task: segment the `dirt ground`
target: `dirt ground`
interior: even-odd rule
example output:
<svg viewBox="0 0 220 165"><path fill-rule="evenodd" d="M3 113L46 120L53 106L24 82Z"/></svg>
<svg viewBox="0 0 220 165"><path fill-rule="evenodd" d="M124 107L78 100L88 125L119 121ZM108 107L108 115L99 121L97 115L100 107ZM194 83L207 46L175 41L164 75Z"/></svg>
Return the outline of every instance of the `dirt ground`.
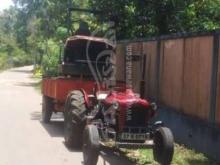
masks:
<svg viewBox="0 0 220 165"><path fill-rule="evenodd" d="M41 95L34 88L37 82L37 81L31 78L32 74L31 71L33 67L29 66L27 67L16 68L0 73L0 103L1 120L0 129L0 153L1 157L0 161L0 165L72 165L79 165L83 164L82 156L82 152L70 150L64 145L63 130L63 119L62 115L54 115L51 124L43 124L41 121ZM132 164L122 157L110 152L104 151L100 156L98 165L130 165Z"/></svg>

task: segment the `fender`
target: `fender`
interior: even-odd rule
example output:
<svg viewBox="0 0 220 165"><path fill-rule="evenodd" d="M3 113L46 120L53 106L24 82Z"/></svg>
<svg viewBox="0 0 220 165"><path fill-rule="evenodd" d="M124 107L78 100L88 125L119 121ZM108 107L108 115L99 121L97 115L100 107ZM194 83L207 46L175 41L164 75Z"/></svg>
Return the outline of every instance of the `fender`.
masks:
<svg viewBox="0 0 220 165"><path fill-rule="evenodd" d="M80 89L81 92L83 93L85 101L86 107L88 109L90 109L92 105L91 105L89 101L89 97L85 90L84 89Z"/></svg>

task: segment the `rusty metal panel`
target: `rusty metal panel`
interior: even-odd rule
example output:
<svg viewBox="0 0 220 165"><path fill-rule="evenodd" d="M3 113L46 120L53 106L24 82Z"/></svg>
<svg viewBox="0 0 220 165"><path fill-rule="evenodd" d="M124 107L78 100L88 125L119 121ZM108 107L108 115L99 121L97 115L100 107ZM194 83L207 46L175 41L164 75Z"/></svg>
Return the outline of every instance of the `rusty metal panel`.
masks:
<svg viewBox="0 0 220 165"><path fill-rule="evenodd" d="M125 81L125 45L123 44L118 44L116 48L116 62L115 60L116 64L116 80L119 81Z"/></svg>
<svg viewBox="0 0 220 165"><path fill-rule="evenodd" d="M144 42L143 45L143 53L146 57L145 75L145 97L148 98L155 98L156 96L156 87L157 89L156 82L156 78L157 58L157 41L152 41L148 42Z"/></svg>
<svg viewBox="0 0 220 165"><path fill-rule="evenodd" d="M68 93L73 90L78 90L83 89L89 94L93 93L94 85L94 81L92 80L84 80L75 78L71 78L60 77L56 78L47 78L43 79L42 86L42 91L43 95L48 96L55 99L57 101L63 102L64 103L66 99Z"/></svg>
<svg viewBox="0 0 220 165"><path fill-rule="evenodd" d="M206 36L208 37L203 37L187 38L185 41L185 50L184 67L183 88L182 92L183 92L182 106L183 112L187 114L207 121L209 117L210 105L210 98L212 67L213 40L213 36Z"/></svg>
<svg viewBox="0 0 220 165"><path fill-rule="evenodd" d="M143 43L141 42L136 42L138 43L133 43L131 44L132 48L132 56L136 56L133 58L132 59L132 85L135 92L140 93L140 85L142 77L141 78L142 72L142 60L143 56L142 58L143 52Z"/></svg>
<svg viewBox="0 0 220 165"><path fill-rule="evenodd" d="M162 45L161 50L162 48L161 55L161 63L160 70L161 68L160 77L160 94L159 98L161 103L173 108L177 109L175 110L180 110L181 106L182 87L183 81L183 71L184 51L184 41L183 39L179 39L177 40L172 40L162 41Z"/></svg>

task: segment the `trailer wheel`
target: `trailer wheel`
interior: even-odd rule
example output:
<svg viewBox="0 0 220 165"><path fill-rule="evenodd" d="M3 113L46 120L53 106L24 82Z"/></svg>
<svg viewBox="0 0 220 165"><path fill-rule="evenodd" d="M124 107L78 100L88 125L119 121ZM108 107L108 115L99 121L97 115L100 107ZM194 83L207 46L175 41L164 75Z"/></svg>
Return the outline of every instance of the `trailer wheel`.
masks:
<svg viewBox="0 0 220 165"><path fill-rule="evenodd" d="M81 91L75 90L76 91L72 91L69 95L66 102L64 114L64 134L65 142L66 146L72 148L76 149L80 149L82 146L83 129L84 129L86 121L86 108L84 96L82 92Z"/></svg>
<svg viewBox="0 0 220 165"><path fill-rule="evenodd" d="M42 121L45 123L49 123L53 112L54 106L53 99L49 97L44 95L43 97L42 104Z"/></svg>
<svg viewBox="0 0 220 165"><path fill-rule="evenodd" d="M165 127L161 127L155 132L154 139L154 146L153 151L154 159L159 163L162 165L170 165L172 161L174 150L174 140L173 135L170 129L169 129Z"/></svg>
<svg viewBox="0 0 220 165"><path fill-rule="evenodd" d="M99 135L97 127L93 125L89 125L85 128L83 136L83 153L84 165L96 165L98 160L99 154L99 147L100 149L99 140Z"/></svg>

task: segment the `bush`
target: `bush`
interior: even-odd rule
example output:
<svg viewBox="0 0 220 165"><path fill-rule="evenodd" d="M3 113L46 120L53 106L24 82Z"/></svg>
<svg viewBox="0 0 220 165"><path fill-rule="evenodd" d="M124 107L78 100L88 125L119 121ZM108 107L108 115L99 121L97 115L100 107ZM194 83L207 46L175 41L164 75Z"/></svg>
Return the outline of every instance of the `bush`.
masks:
<svg viewBox="0 0 220 165"><path fill-rule="evenodd" d="M3 70L8 68L7 56L5 54L1 54L0 59L0 70Z"/></svg>
<svg viewBox="0 0 220 165"><path fill-rule="evenodd" d="M41 78L42 76L42 67L39 65L35 65L34 68L33 73L35 78Z"/></svg>
<svg viewBox="0 0 220 165"><path fill-rule="evenodd" d="M17 67L22 66L34 64L33 63L32 55L30 55L19 49L15 49L12 54L11 61L12 61L12 65L13 67ZM10 62L10 59L9 60Z"/></svg>
<svg viewBox="0 0 220 165"><path fill-rule="evenodd" d="M2 70L14 67L18 67L27 65L31 65L33 63L32 56L27 54L23 51L18 48L12 48L10 53L10 56L7 51L0 51L0 70Z"/></svg>
<svg viewBox="0 0 220 165"><path fill-rule="evenodd" d="M49 39L51 40L48 40L47 48L47 52L48 53L44 54L42 64L42 68L43 76L50 77L57 76L58 74L59 57L60 53L59 52L59 44L54 41L55 40Z"/></svg>

